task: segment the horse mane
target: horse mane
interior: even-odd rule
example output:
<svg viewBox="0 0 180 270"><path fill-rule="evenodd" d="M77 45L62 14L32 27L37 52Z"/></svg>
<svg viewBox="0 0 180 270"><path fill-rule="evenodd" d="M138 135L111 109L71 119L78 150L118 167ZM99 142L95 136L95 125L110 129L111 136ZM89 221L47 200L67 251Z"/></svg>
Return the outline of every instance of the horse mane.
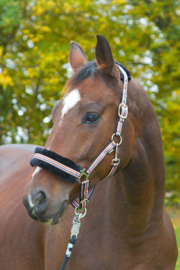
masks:
<svg viewBox="0 0 180 270"><path fill-rule="evenodd" d="M70 85L75 86L77 86L86 79L90 77L95 78L98 73L100 77L108 86L109 84L110 77L112 78L111 74L109 74L105 73L104 68L103 66L98 66L96 62L97 61L90 61L82 67L77 70L73 75L67 82L64 87L63 92L64 92L68 89Z"/></svg>
<svg viewBox="0 0 180 270"><path fill-rule="evenodd" d="M96 61L91 61L89 62L80 68L78 69L77 70L73 75L67 82L65 86L66 89L69 88L70 85L79 85L81 82L90 77L95 77L96 71L98 66L97 65Z"/></svg>

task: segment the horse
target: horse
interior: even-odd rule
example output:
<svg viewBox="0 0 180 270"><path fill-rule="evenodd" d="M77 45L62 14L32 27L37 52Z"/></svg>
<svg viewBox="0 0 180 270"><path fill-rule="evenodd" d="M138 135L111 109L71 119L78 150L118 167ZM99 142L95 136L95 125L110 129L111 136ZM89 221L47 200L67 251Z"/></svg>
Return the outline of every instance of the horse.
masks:
<svg viewBox="0 0 180 270"><path fill-rule="evenodd" d="M65 86L66 93L62 99L58 101L52 111L53 126L44 148L40 148L33 145L5 145L0 147L0 244L0 270L58 270L63 262L71 232L72 222L74 217L81 219L81 227L76 234L76 243L66 266L65 270L99 270L103 269L138 270L174 270L177 258L177 247L174 231L169 216L164 208L165 186L165 169L160 128L153 108L146 92L140 84L132 78L126 68L114 61L109 42L101 35L97 35L97 42L95 54L95 61L88 62L84 52L79 44L72 40L69 56L69 60L74 73ZM82 199L79 203L77 199L83 182L87 184ZM79 177L69 175L68 170L73 171L73 165ZM72 202L78 202L78 207L72 207ZM56 167L67 167L65 172Z"/></svg>

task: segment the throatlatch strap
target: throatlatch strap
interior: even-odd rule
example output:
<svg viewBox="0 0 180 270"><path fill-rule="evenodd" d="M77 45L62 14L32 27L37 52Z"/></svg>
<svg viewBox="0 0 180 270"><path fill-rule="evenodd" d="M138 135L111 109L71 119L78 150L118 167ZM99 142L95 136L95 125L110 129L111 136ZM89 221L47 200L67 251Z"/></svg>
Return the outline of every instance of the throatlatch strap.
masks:
<svg viewBox="0 0 180 270"><path fill-rule="evenodd" d="M110 172L108 174L104 179L103 177L103 180L107 179L109 177L113 176L116 171L117 167L118 167L119 163L114 163L111 168Z"/></svg>
<svg viewBox="0 0 180 270"><path fill-rule="evenodd" d="M77 183L77 178L79 178L81 174L80 172L82 169L82 167L75 163L71 160L63 157L59 155L52 151L39 147L38 146L35 150L35 154L33 158L31 159L30 164L33 166L38 166L48 170L49 171L55 174L72 183Z"/></svg>

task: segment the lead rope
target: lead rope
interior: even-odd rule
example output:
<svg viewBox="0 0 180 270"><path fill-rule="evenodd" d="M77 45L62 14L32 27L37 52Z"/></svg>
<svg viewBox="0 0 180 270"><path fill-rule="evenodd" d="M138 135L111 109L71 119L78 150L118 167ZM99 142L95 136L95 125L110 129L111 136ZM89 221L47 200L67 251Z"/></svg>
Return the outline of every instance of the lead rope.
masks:
<svg viewBox="0 0 180 270"><path fill-rule="evenodd" d="M64 270L69 258L70 258L74 245L75 244L80 230L81 224L81 219L86 215L87 211L87 204L89 201L90 197L92 194L95 187L89 192L89 182L88 178L89 176L85 171L85 169L81 170L81 175L79 179L80 187L79 202L79 203L76 201L75 200L71 202L71 204L75 209L75 213L72 226L70 239L68 244L63 262L61 266L60 270ZM80 182L80 181L83 176L87 177L86 178L86 180L82 182ZM84 210L84 212L82 215L81 211Z"/></svg>
<svg viewBox="0 0 180 270"><path fill-rule="evenodd" d="M72 226L70 239L68 244L64 259L62 264L60 268L60 270L64 270L69 258L70 258L75 242L76 244L77 237L79 233L81 225L81 219L86 215L87 211L86 207L85 210L84 214L78 213L75 208L75 215L73 220L73 224Z"/></svg>

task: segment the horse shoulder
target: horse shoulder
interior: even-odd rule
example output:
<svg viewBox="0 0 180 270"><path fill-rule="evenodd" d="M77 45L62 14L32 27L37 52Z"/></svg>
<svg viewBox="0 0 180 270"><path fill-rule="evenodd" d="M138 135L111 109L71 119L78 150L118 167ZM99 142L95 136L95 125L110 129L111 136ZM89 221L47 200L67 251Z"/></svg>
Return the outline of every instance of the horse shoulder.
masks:
<svg viewBox="0 0 180 270"><path fill-rule="evenodd" d="M0 147L0 232L1 230L0 239L1 246L0 253L0 269L4 270L9 269L17 269L21 270L26 269L28 270L33 269L43 269L43 252L44 240L43 240L45 232L41 224L31 219L27 214L27 212L22 203L22 198L27 176L31 169L29 162L30 158L32 157L35 146L31 145L5 145Z"/></svg>

